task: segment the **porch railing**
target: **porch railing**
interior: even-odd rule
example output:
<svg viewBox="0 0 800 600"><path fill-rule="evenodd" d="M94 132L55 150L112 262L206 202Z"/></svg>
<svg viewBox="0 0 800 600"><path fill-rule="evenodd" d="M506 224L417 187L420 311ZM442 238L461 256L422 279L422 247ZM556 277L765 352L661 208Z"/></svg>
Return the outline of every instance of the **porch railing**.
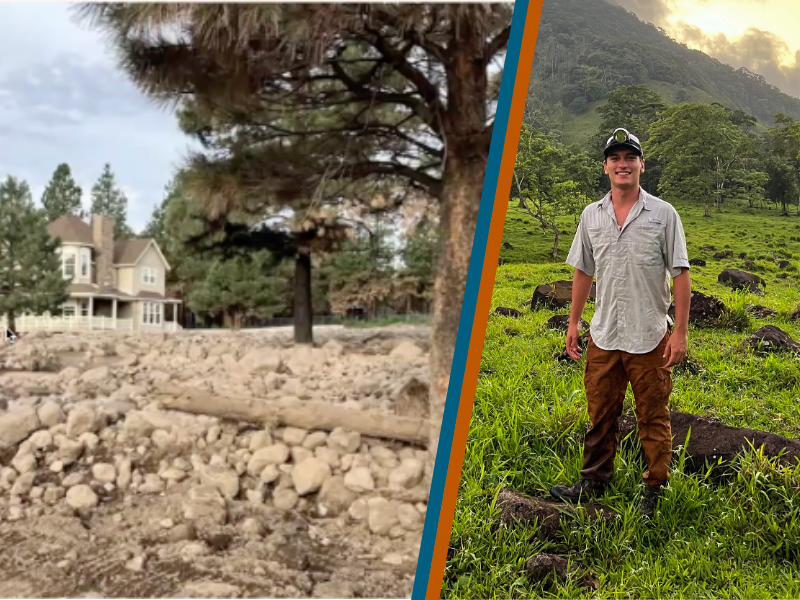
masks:
<svg viewBox="0 0 800 600"><path fill-rule="evenodd" d="M17 332L44 331L62 332L67 331L102 331L107 330L130 331L136 330L133 319L127 319L98 316L91 317L85 316L56 316L22 315L15 318L15 325ZM165 322L160 325L148 325L140 324L139 330L148 331L176 331L181 328L174 322ZM0 320L0 325L4 330L8 325L7 320L4 315Z"/></svg>

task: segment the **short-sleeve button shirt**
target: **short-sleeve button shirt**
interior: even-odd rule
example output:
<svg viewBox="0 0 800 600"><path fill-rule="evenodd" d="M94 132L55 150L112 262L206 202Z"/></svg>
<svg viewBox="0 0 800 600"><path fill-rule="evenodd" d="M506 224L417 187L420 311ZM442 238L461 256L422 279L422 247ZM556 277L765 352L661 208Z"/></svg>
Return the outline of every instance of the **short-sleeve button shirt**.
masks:
<svg viewBox="0 0 800 600"><path fill-rule="evenodd" d="M590 327L591 337L598 348L640 354L649 353L660 343L667 331L667 313L671 302L670 279L690 267L683 228L679 215L672 205L640 189L639 198L630 211L624 225L620 229L615 215L610 192L601 200L584 208L566 263L591 276L596 276L596 291L595 312Z"/></svg>

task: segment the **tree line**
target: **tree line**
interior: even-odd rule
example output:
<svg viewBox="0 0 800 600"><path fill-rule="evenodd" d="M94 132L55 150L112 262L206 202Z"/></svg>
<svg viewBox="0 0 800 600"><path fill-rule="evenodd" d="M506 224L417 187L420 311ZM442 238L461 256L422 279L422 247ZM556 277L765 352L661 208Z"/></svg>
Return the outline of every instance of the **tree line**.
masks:
<svg viewBox="0 0 800 600"><path fill-rule="evenodd" d="M577 216L588 203L602 197L609 187L601 165L605 140L615 128L624 127L641 139L645 156L645 171L641 179L641 187L671 203L693 204L703 208L709 217L711 205L719 212L726 205L742 205L751 208L778 208L782 215L800 214L800 121L781 113L775 115L773 128L759 126L754 116L740 109L731 109L716 103L685 102L670 105L657 93L645 85L620 87L606 94L606 103L597 109L603 120L588 147L565 146L559 142L558 132L546 127L537 128L530 120L523 124L518 150L510 199L555 236L553 256L557 256L559 240L558 216Z"/></svg>

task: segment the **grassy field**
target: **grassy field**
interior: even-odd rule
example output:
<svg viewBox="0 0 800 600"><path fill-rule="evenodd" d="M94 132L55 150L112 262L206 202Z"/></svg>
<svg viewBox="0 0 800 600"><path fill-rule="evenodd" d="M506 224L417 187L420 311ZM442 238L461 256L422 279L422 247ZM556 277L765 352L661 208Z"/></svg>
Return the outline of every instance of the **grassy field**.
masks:
<svg viewBox="0 0 800 600"><path fill-rule="evenodd" d="M702 476L684 473L680 454L675 455L672 477L655 519L648 523L639 516L645 465L637 438L627 440L617 458L615 479L603 502L624 516L616 523L565 527L556 539L541 540L533 527L492 528L499 513L493 503L501 487L512 487L530 495L548 497L551 485L575 482L580 473L583 435L588 425L582 381L583 362L560 363L553 358L564 347L564 333L545 328L554 311L521 309L538 284L572 277L572 269L563 263L575 230L571 218L562 223L566 228L557 259L548 255L553 241L517 209L509 207L504 239L515 247L500 254L507 264L498 268L492 306L520 308L524 315L520 319L490 315L452 533L442 597L453 598L592 597L605 598L800 598L800 468L782 468L754 451L735 464L729 485L716 485ZM727 329L690 329L689 356L701 366L698 374L675 370L671 408L717 418L726 424L760 429L795 438L800 437L800 359L793 355L758 357L743 346L746 336L760 326L773 323L800 341L800 322L786 318L800 303L800 217L780 217L775 210L727 209L704 219L701 207L677 206L685 226L690 258L705 258L708 266L692 268L693 288L720 298L731 310ZM527 580L522 566L539 551L559 554L588 566L601 581L598 592L582 590L574 583L547 585ZM700 247L709 244L737 255L744 252L767 283L765 297L733 292L715 281L723 267L741 267L745 259L716 260ZM778 317L754 319L743 308L748 302L778 310ZM783 280L772 256L792 262ZM624 411L633 412L633 398L629 389ZM591 320L591 304L583 317Z"/></svg>

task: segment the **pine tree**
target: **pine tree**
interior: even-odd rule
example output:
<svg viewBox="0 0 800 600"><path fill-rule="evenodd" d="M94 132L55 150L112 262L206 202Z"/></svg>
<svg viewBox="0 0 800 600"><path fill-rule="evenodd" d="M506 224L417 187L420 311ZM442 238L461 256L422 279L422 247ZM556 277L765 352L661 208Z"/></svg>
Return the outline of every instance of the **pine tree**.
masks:
<svg viewBox="0 0 800 600"><path fill-rule="evenodd" d="M115 222L115 238L121 239L132 237L132 232L127 224L127 198L118 186L114 175L109 164L106 164L102 173L92 190L91 214L112 217Z"/></svg>
<svg viewBox="0 0 800 600"><path fill-rule="evenodd" d="M62 274L61 261L57 252L60 242L49 235L47 212L34 207L29 186L24 182L9 176L0 186L0 314L6 315L9 328L16 329L15 318L24 313L40 314L46 311L54 310L67 299L67 283Z"/></svg>
<svg viewBox="0 0 800 600"><path fill-rule="evenodd" d="M56 169L42 196L42 203L50 221L53 221L64 215L85 216L82 207L82 188L78 186L73 178L68 164L62 163Z"/></svg>

